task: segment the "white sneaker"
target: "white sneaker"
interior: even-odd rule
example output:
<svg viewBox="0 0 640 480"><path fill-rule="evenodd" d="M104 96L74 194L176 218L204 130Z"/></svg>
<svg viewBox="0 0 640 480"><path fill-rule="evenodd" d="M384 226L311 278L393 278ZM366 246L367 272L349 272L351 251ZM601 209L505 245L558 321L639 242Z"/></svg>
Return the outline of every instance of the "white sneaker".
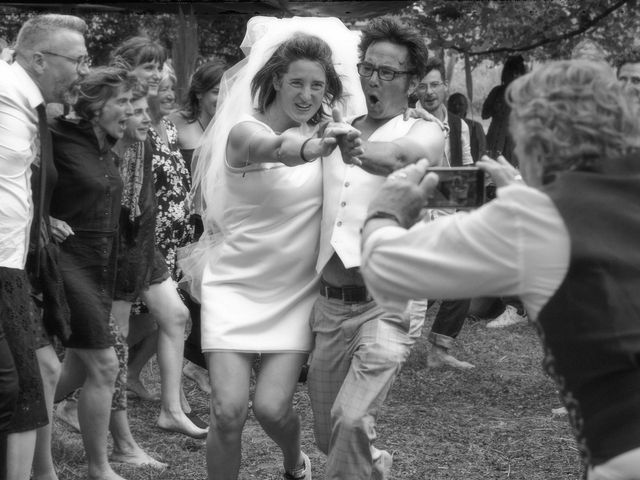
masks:
<svg viewBox="0 0 640 480"><path fill-rule="evenodd" d="M502 328L519 324L528 322L527 314L520 315L515 307L511 305L507 305L504 312L493 320L487 323L487 328Z"/></svg>
<svg viewBox="0 0 640 480"><path fill-rule="evenodd" d="M568 415L568 411L567 411L566 407L560 407L558 408L552 409L552 416L555 417L563 417Z"/></svg>
<svg viewBox="0 0 640 480"><path fill-rule="evenodd" d="M304 467L297 471L293 472L289 472L285 471L283 476L283 480L312 480L311 468L310 461L309 457L303 452L301 452L301 456L303 457Z"/></svg>
<svg viewBox="0 0 640 480"><path fill-rule="evenodd" d="M392 477L390 475L393 462L392 454L385 450L380 450L380 455L374 460L371 479L374 480L388 480Z"/></svg>

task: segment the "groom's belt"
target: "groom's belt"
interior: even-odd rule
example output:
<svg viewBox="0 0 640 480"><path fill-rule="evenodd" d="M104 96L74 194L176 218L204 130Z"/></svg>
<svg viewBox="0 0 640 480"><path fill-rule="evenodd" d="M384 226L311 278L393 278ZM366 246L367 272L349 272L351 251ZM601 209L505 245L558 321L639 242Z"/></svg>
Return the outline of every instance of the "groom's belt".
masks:
<svg viewBox="0 0 640 480"><path fill-rule="evenodd" d="M338 299L346 303L362 303L371 301L372 299L365 286L353 285L347 285L339 287L332 286L323 281L322 280L320 287L320 294L327 298L334 299Z"/></svg>

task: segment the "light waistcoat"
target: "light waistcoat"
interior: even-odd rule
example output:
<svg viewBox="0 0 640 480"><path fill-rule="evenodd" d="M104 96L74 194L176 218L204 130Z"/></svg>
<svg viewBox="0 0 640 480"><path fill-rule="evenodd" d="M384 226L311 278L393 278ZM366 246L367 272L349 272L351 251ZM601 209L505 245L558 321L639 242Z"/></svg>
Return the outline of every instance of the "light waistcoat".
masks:
<svg viewBox="0 0 640 480"><path fill-rule="evenodd" d="M335 251L347 269L360 266L360 230L364 221L370 200L374 197L386 177L368 173L358 167L344 164L340 153L337 148L330 156L323 159L323 186L324 198L321 230L320 249L316 269L320 273ZM403 114L398 114L372 133L368 141L388 142L405 136L418 119L403 120Z"/></svg>

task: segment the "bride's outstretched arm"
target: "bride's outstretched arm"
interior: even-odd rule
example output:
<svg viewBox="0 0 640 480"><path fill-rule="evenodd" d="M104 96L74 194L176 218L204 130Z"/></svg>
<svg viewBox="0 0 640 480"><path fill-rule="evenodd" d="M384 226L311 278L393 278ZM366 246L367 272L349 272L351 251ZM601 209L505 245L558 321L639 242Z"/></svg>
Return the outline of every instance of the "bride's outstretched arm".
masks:
<svg viewBox="0 0 640 480"><path fill-rule="evenodd" d="M253 122L241 122L232 128L229 137L226 154L229 165L238 168L256 163L279 162L289 166L300 165L330 154L336 147L338 142L337 137L356 130L348 124L333 124L324 130L323 134L320 138L315 134L308 136L303 135L298 128L289 129L277 134Z"/></svg>

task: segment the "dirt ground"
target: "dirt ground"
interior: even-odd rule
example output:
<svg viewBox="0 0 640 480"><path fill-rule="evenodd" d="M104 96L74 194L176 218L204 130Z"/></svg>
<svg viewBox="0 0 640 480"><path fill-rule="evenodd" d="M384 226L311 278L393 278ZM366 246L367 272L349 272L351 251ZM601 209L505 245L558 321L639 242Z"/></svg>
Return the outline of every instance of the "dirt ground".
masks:
<svg viewBox="0 0 640 480"><path fill-rule="evenodd" d="M475 364L476 369L460 371L449 368L431 369L427 367L427 353L430 345L426 339L433 316L430 310L429 319L387 401L378 424L376 445L394 453L392 479L459 480L511 479L516 480L579 480L580 466L575 442L566 418L553 416L551 410L560 406L554 384L540 371L541 349L533 326L525 325L499 330L487 330L484 322L467 322L452 353L459 358ZM129 416L134 436L145 449L158 459L171 465L163 472L114 463L114 469L127 480L185 480L206 478L205 441L160 431L155 425L159 405L132 398L129 403ZM244 429L241 480L268 480L281 478L281 454L275 445L262 431L251 414ZM66 425L56 419L53 447L60 480L86 479L86 467L80 435L72 432ZM303 448L311 458L314 479L323 479L325 458L314 445L311 411L306 386L300 385L294 399L302 420ZM187 379L185 389L194 411L204 418L208 418L207 396ZM158 389L157 365L153 362L145 373L145 384Z"/></svg>

